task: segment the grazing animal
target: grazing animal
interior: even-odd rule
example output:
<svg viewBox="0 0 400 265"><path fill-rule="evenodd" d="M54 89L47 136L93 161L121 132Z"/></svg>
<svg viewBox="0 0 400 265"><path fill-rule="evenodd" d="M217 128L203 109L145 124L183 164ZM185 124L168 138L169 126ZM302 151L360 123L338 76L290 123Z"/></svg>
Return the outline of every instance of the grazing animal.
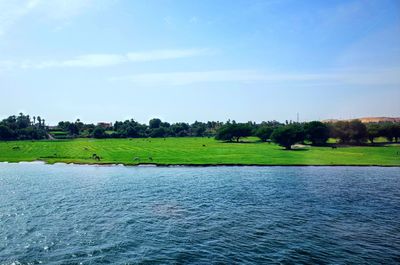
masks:
<svg viewBox="0 0 400 265"><path fill-rule="evenodd" d="M93 154L92 157L94 159L97 161L100 161L101 158L99 158L101 157L96 154Z"/></svg>
<svg viewBox="0 0 400 265"><path fill-rule="evenodd" d="M147 158L151 161L153 161L153 158L151 157Z"/></svg>
<svg viewBox="0 0 400 265"><path fill-rule="evenodd" d="M204 144L201 146L206 147L206 145Z"/></svg>
<svg viewBox="0 0 400 265"><path fill-rule="evenodd" d="M19 150L21 148L19 146L15 146L11 149L15 150Z"/></svg>

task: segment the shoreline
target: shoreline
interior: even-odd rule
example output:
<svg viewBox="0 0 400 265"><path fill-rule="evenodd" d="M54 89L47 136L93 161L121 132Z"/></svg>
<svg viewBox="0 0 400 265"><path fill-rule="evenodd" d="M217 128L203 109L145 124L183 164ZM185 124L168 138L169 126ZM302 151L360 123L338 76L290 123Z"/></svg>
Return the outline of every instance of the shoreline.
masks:
<svg viewBox="0 0 400 265"><path fill-rule="evenodd" d="M136 167L163 167L167 168L176 167L195 167L199 168L204 167L204 168L209 167L396 167L400 168L400 165L390 165L368 164L240 164L236 163L228 164L230 163L212 164L171 164L149 163L128 164L124 163L91 163L69 162L50 162L43 160L36 160L32 161L18 161L14 162L6 161L0 161L0 163L9 164L33 164L38 163L46 165L54 165L58 164L67 165L97 166L102 166L109 167L113 166Z"/></svg>

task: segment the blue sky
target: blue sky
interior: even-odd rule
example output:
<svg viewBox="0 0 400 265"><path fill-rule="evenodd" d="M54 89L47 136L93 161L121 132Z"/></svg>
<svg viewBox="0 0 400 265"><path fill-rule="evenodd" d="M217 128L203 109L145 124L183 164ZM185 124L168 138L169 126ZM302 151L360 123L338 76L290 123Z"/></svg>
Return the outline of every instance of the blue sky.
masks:
<svg viewBox="0 0 400 265"><path fill-rule="evenodd" d="M234 119L238 121L285 120L295 119L299 111L301 120L371 116L400 116L400 2L383 0L311 1L282 0L260 1L195 1L49 0L10 1L0 0L0 118L23 112L44 117L50 123L79 118L86 122L111 121L133 118L144 123L154 116L172 122L185 122Z"/></svg>

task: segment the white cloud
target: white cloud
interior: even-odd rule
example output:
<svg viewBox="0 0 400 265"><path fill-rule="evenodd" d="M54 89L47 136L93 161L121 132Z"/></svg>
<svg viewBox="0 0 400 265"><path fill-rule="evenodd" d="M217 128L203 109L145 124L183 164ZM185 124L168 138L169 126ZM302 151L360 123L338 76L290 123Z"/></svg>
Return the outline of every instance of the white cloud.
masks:
<svg viewBox="0 0 400 265"><path fill-rule="evenodd" d="M166 60L177 59L210 54L211 51L207 49L172 49L168 50L158 50L139 52L132 52L124 54L87 54L64 60L51 60L35 62L30 60L26 60L19 62L9 61L0 61L0 69L13 69L17 68L28 69L38 69L60 67L101 67L118 65L123 63L136 62L144 62Z"/></svg>
<svg viewBox="0 0 400 265"><path fill-rule="evenodd" d="M394 69L354 70L335 70L317 73L278 73L249 70L227 70L207 71L185 72L152 73L140 74L126 76L114 77L109 80L114 81L128 81L137 85L152 86L168 85L177 86L199 83L232 82L241 82L248 83L255 82L260 83L302 85L337 85L341 84L362 85L400 85L400 68L392 68Z"/></svg>

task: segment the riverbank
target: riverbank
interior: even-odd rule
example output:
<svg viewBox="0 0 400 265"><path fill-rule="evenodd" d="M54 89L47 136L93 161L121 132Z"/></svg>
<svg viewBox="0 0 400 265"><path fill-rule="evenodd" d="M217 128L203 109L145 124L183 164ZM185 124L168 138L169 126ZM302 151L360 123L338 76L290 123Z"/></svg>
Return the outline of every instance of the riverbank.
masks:
<svg viewBox="0 0 400 265"><path fill-rule="evenodd" d="M7 162L34 161L41 161L52 164L56 163L93 164L105 165L120 164L126 165L185 166L400 166L400 147L396 145L374 147L370 146L342 147L335 149L328 147L315 147L307 146L291 151L286 151L274 144L262 143L252 139L242 143L223 143L210 138L161 138L157 139L84 139L49 141L20 141L0 142L0 161Z"/></svg>

